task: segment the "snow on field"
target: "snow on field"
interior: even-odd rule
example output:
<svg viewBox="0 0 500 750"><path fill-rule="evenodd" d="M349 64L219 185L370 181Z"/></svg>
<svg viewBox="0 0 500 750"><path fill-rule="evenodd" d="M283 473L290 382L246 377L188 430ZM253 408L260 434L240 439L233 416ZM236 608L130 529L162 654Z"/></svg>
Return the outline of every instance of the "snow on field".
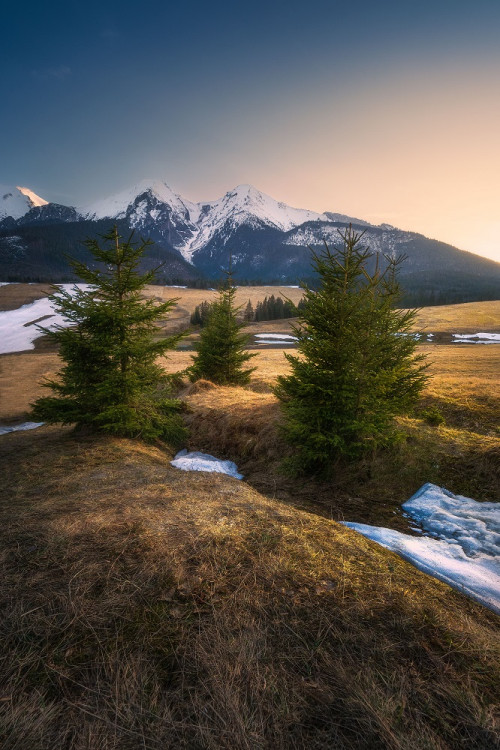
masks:
<svg viewBox="0 0 500 750"><path fill-rule="evenodd" d="M0 354L25 351L34 348L34 341L42 335L37 324L52 330L58 325L64 326L69 324L61 314L56 312L52 303L48 298L44 297L14 310L0 312ZM57 286L71 293L75 286L74 284L63 284ZM76 287L83 290L89 289L88 285L80 284Z"/></svg>
<svg viewBox="0 0 500 750"><path fill-rule="evenodd" d="M478 502L466 497L456 495L428 482L409 500L401 506L406 514L422 528L413 528L423 536L410 536L394 530L357 523L344 523L350 528L392 550L415 565L419 569L441 580L500 614L500 503Z"/></svg>
<svg viewBox="0 0 500 750"><path fill-rule="evenodd" d="M291 344L295 343L297 339L295 336L284 334L262 333L264 334L255 334L256 344Z"/></svg>
<svg viewBox="0 0 500 750"><path fill-rule="evenodd" d="M43 425L44 422L37 423L33 422L26 422L21 424L13 426L0 426L0 435L2 435L13 432L18 431L22 431L35 429Z"/></svg>
<svg viewBox="0 0 500 750"><path fill-rule="evenodd" d="M189 452L185 449L177 454L171 464L176 468L187 471L197 471L223 473L232 476L237 479L242 479L243 475L239 473L236 464L231 461L218 459L210 455L199 452Z"/></svg>
<svg viewBox="0 0 500 750"><path fill-rule="evenodd" d="M263 334L255 334L255 338L259 339L260 338L286 340L295 341L297 340L296 336L285 334L261 333Z"/></svg>
<svg viewBox="0 0 500 750"><path fill-rule="evenodd" d="M500 333L490 333L481 332L474 334L452 334L453 343L479 343L483 344L500 343Z"/></svg>

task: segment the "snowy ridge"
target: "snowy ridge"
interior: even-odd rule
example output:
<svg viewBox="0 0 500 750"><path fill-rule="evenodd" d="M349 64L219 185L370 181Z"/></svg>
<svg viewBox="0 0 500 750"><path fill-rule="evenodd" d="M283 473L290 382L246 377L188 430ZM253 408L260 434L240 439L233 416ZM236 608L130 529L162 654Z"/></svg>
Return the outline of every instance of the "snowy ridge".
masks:
<svg viewBox="0 0 500 750"><path fill-rule="evenodd" d="M0 185L0 221L8 217L10 217L16 220L24 216L32 207L40 207L48 204L48 202L26 187Z"/></svg>
<svg viewBox="0 0 500 750"><path fill-rule="evenodd" d="M144 180L136 185L109 198L77 210L88 219L116 218L128 218L132 226L141 228L158 221L166 221L179 234L174 245L188 262L192 261L193 254L208 244L215 235L223 239L227 238L237 227L244 224L256 228L260 226L273 227L282 231L287 231L310 221L328 221L327 215L303 209L294 208L276 200L249 185L239 185L216 201L195 203L184 199L163 182Z"/></svg>
<svg viewBox="0 0 500 750"><path fill-rule="evenodd" d="M161 203L167 204L175 215L181 216L189 221L194 221L198 218L199 210L198 205L183 199L164 182L152 180L143 180L136 185L119 193L85 207L77 209L79 213L89 219L114 218L118 219L127 217L139 197L147 193Z"/></svg>
<svg viewBox="0 0 500 750"><path fill-rule="evenodd" d="M308 221L328 220L326 216L309 210L293 208L259 191L251 185L240 185L228 192L220 199L212 202L200 204L200 218L198 222L198 233L183 248L179 248L186 259L190 261L195 251L207 245L216 234L221 234L224 240L233 230L244 223L254 228L262 225L276 228L283 231L287 231Z"/></svg>

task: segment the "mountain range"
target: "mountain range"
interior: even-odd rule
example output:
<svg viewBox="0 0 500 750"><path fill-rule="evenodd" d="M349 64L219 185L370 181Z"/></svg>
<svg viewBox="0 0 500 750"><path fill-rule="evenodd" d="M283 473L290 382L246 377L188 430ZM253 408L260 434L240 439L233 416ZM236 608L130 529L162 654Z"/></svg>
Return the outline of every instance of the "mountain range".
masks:
<svg viewBox="0 0 500 750"><path fill-rule="evenodd" d="M180 196L163 182L147 180L104 200L80 208L46 201L28 188L0 186L0 281L64 281L72 278L67 259L68 255L88 261L88 253L81 241L105 232L115 223L123 235L135 229L138 235L155 241L146 253L143 266L148 269L161 264L160 281L200 283L219 279L230 258L236 279L264 283L294 284L312 276L309 247L338 244L340 232L350 224L363 233L363 242L376 254L407 256L401 268L400 279L410 301L419 304L499 298L500 294L500 264L414 232L402 230L387 224L374 225L364 220L332 212L322 213L291 207L270 197L249 185L240 185L217 200L195 203Z"/></svg>

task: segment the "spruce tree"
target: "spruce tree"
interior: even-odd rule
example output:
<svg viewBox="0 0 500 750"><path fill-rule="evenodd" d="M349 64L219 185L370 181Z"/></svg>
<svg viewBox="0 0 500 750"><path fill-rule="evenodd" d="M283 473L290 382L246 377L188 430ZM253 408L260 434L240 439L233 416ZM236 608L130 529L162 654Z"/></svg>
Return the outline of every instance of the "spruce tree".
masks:
<svg viewBox="0 0 500 750"><path fill-rule="evenodd" d="M250 376L255 368L244 368L245 363L256 355L245 350L249 342L249 336L241 331L246 325L237 321L237 314L240 308L235 307L235 299L236 289L233 284L231 273L227 272L227 280L219 287L219 297L211 304L208 318L201 331L199 340L193 345L196 351L190 371L190 376L193 381L203 378L222 385L243 385L249 382Z"/></svg>
<svg viewBox="0 0 500 750"><path fill-rule="evenodd" d="M321 282L315 292L305 285L304 305L300 306L299 325L293 327L301 357L285 354L291 366L292 374L278 377L275 392L281 401L285 419L284 430L289 443L297 449L291 465L298 474L312 472L329 474L336 460L342 457L352 459L390 442L394 437L393 417L410 409L417 399L426 380L424 357L416 353L417 340L412 332L416 311L395 309L400 295L396 272L402 259L385 258L385 269L381 270L379 262L371 274L367 269L372 253L360 244L362 236L350 228L339 233L343 244L332 252L326 244L323 251L312 253L312 264Z"/></svg>
<svg viewBox="0 0 500 750"><path fill-rule="evenodd" d="M75 424L118 435L150 439L161 438L177 444L183 439L184 431L179 413L180 403L170 397L172 376L168 376L157 362L158 357L173 349L183 334L157 339L157 322L166 317L176 303L173 299L160 304L143 298L142 291L154 278L154 271L142 274L137 270L143 254L150 242L132 243L132 235L123 242L116 227L98 241L91 238L85 243L96 262L93 269L75 260L70 262L76 275L90 286L73 290L74 294L58 289L50 297L56 309L70 323L69 327L48 331L42 328L59 346L59 352L64 364L56 379L43 384L55 393L39 399L33 404L33 417L51 423Z"/></svg>
<svg viewBox="0 0 500 750"><path fill-rule="evenodd" d="M253 306L250 299L249 299L246 307L244 313L243 318L245 322L251 322L255 319L255 314Z"/></svg>

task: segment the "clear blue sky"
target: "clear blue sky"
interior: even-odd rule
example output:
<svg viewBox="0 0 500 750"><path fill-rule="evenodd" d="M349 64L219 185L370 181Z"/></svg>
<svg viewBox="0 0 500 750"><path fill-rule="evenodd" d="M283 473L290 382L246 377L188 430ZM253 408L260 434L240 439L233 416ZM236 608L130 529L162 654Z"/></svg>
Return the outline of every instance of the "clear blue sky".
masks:
<svg viewBox="0 0 500 750"><path fill-rule="evenodd" d="M340 211L425 232L468 249L494 256L500 225L491 214L500 201L498 194L500 89L500 2L449 0L398 2L234 2L85 2L65 1L11 4L2 10L0 183L26 185L47 199L81 205L150 177L164 179L176 190L193 200L216 198L238 183L248 182L278 198L305 208Z"/></svg>

